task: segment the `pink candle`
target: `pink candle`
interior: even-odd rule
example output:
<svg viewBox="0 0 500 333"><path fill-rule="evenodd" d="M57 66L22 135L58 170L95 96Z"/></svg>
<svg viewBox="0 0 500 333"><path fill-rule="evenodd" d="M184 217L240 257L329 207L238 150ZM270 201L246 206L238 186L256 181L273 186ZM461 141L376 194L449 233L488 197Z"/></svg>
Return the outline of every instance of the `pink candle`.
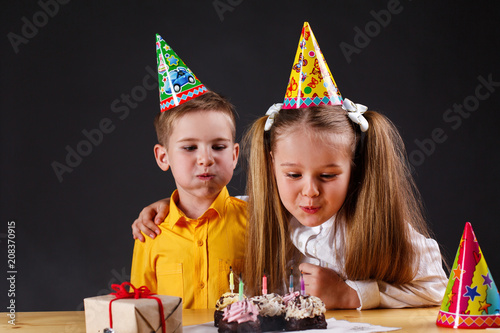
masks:
<svg viewBox="0 0 500 333"><path fill-rule="evenodd" d="M262 294L265 295L267 294L267 278L264 272L264 275L262 279Z"/></svg>

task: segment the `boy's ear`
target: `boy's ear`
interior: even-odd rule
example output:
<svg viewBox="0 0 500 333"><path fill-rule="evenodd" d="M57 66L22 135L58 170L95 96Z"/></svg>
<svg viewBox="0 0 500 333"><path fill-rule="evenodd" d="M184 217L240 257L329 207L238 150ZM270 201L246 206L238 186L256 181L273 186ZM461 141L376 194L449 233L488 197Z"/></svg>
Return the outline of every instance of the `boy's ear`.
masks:
<svg viewBox="0 0 500 333"><path fill-rule="evenodd" d="M169 168L169 164L167 151L165 147L157 143L154 147L154 153L156 161L158 165L163 171L167 171Z"/></svg>
<svg viewBox="0 0 500 333"><path fill-rule="evenodd" d="M240 148L238 143L235 143L233 149L233 170L235 169L238 161L239 153Z"/></svg>

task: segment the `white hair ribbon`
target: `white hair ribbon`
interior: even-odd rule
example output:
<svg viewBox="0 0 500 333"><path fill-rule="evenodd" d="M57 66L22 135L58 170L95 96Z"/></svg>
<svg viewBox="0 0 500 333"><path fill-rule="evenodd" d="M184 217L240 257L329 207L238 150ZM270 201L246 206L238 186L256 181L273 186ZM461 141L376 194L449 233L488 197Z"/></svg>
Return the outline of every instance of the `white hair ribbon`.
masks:
<svg viewBox="0 0 500 333"><path fill-rule="evenodd" d="M354 103L350 100L346 98L343 102L342 108L347 111L348 116L352 122L353 122L359 125L362 132L366 132L367 131L369 126L368 122L364 116L363 117L363 113L369 109L364 105Z"/></svg>
<svg viewBox="0 0 500 333"><path fill-rule="evenodd" d="M274 122L274 119L281 109L283 105L283 103L275 103L270 107L266 113L267 116L268 114L268 117L265 124L264 131L269 131L271 128Z"/></svg>

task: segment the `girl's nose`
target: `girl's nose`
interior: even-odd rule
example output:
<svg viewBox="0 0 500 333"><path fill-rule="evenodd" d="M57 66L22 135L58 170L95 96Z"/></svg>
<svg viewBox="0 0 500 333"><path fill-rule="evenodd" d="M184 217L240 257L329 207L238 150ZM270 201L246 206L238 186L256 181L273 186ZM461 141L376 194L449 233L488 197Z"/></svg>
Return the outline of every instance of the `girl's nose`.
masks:
<svg viewBox="0 0 500 333"><path fill-rule="evenodd" d="M302 195L306 197L311 197L309 198L315 197L319 195L319 191L318 187L313 179L306 179L305 182L304 187L303 185Z"/></svg>

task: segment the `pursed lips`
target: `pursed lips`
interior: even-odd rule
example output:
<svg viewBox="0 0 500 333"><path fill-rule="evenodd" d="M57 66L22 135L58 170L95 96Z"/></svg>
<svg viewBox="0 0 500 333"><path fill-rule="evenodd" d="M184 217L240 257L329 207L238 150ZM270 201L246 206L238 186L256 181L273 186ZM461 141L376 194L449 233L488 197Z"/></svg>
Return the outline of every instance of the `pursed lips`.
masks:
<svg viewBox="0 0 500 333"><path fill-rule="evenodd" d="M305 213L312 214L313 214L320 210L320 206L300 206L300 207Z"/></svg>
<svg viewBox="0 0 500 333"><path fill-rule="evenodd" d="M213 179L215 176L214 174L206 173L202 173L204 174L199 174L196 176L198 179L206 181L209 180Z"/></svg>

